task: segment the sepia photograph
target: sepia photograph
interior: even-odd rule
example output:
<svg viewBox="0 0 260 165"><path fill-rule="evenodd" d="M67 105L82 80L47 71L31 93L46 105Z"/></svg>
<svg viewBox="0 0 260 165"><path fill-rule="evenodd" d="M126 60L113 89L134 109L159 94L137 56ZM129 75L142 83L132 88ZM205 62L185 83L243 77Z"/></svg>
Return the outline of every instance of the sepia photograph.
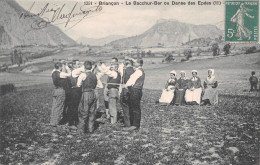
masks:
<svg viewBox="0 0 260 165"><path fill-rule="evenodd" d="M259 0L110 0L0 0L0 165L205 165L260 165L260 83Z"/></svg>

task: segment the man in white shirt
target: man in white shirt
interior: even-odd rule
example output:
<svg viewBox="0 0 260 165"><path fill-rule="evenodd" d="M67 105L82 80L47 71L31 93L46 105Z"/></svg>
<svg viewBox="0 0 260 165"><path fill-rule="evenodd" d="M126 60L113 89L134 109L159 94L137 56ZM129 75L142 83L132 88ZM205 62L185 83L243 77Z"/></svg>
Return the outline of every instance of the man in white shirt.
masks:
<svg viewBox="0 0 260 165"><path fill-rule="evenodd" d="M129 109L130 117L130 121L131 127L126 128L126 130L139 130L140 126L141 116L141 110L140 106L142 95L142 91L144 83L145 78L145 74L143 69L142 68L143 64L143 60L142 59L138 59L134 61L135 71L130 77L125 86L124 87L132 87L130 88L129 88L130 98L130 105L131 105Z"/></svg>
<svg viewBox="0 0 260 165"><path fill-rule="evenodd" d="M117 63L113 63L110 68L105 66L104 64L98 68L100 69L98 70L102 70L104 74L108 75L107 85L108 93L108 103L109 113L107 117L110 117L111 124L115 124L117 121L117 108L116 106L118 98L119 98L118 93L119 88L121 80L121 76L119 72L118 71L118 65Z"/></svg>

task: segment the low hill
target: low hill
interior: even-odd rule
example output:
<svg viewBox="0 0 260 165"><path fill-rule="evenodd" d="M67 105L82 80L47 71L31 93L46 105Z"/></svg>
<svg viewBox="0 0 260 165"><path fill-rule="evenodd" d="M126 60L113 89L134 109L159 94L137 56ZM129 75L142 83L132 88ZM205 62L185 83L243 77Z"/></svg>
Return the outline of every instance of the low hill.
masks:
<svg viewBox="0 0 260 165"><path fill-rule="evenodd" d="M110 46L119 47L133 47L137 46L140 47L169 46L176 46L198 38L209 38L213 39L218 38L218 37L223 35L223 34L222 30L221 30L214 25L196 25L185 23L180 22L176 20L163 20L165 19L157 21L157 23L145 32L141 34L136 36L118 40L114 41L109 44Z"/></svg>
<svg viewBox="0 0 260 165"><path fill-rule="evenodd" d="M126 37L127 36L119 35L112 35L102 38L94 38L80 37L77 41L80 45L81 43L85 45L98 46L103 46L113 41L121 39Z"/></svg>

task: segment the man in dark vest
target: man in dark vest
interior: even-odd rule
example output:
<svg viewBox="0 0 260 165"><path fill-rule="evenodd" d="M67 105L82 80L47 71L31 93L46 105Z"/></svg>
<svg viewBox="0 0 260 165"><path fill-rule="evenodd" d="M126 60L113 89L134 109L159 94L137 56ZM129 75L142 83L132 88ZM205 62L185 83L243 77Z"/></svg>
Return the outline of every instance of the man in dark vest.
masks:
<svg viewBox="0 0 260 165"><path fill-rule="evenodd" d="M130 116L129 109L131 105L130 102L130 95L129 91L131 87L130 85L128 88L123 88L120 96L120 100L121 106L123 110L124 118L124 126L126 127L130 127L131 125L130 120ZM122 80L122 84L124 84L129 80L130 76L134 73L133 62L132 60L128 59L126 59L125 62L123 72ZM131 116L133 116L132 114Z"/></svg>
<svg viewBox="0 0 260 165"><path fill-rule="evenodd" d="M79 133L83 133L87 132L87 129L89 133L93 133L94 131L94 127L96 116L96 103L97 101L94 89L95 90L97 83L97 78L95 74L91 72L92 64L90 61L85 61L84 65L85 69L85 73L81 73L79 77L78 78L77 85L78 87L82 87L82 94L81 99L78 110L79 119L78 130Z"/></svg>
<svg viewBox="0 0 260 165"><path fill-rule="evenodd" d="M106 112L106 118L109 119L110 119L111 116L110 115L109 110L110 112L109 107L109 98L108 94L109 90L108 91L107 84L104 88L104 101ZM115 64L118 64L118 59L115 57L114 56L111 60L110 64L111 66Z"/></svg>
<svg viewBox="0 0 260 165"><path fill-rule="evenodd" d="M55 87L53 94L53 101L51 115L50 124L54 126L61 124L62 114L64 109L65 103L65 93L66 83L66 78L71 76L71 74L69 73L61 72L62 68L62 64L58 62L54 64L55 69L52 71L52 75L53 83Z"/></svg>
<svg viewBox="0 0 260 165"><path fill-rule="evenodd" d="M68 122L69 117L68 114L68 108L71 98L70 99L71 93L71 88L72 86L70 81L70 77L67 77L65 81L64 87L65 91L65 103L63 112L63 116L61 122L61 124L67 124ZM71 75L71 70L68 66L68 63L64 60L61 61L62 67L61 72L67 73Z"/></svg>
<svg viewBox="0 0 260 165"><path fill-rule="evenodd" d="M108 75L107 85L109 100L109 104L108 102L109 107L109 111L111 124L115 124L117 121L117 106L116 108L118 97L119 99L118 92L121 80L121 77L119 72L118 71L118 65L119 64L115 63L111 65L110 70L109 70L104 73Z"/></svg>
<svg viewBox="0 0 260 165"><path fill-rule="evenodd" d="M140 106L142 95L142 91L144 83L145 78L145 74L143 68L142 69L143 64L143 60L141 59L136 59L138 60L134 61L135 71L130 77L128 81L126 83L125 87L132 87L129 89L130 95L130 105L131 105L129 110L130 114L130 121L131 127L126 128L126 130L139 130L140 126L141 116L141 110Z"/></svg>
<svg viewBox="0 0 260 165"><path fill-rule="evenodd" d="M76 127L78 123L78 108L81 98L82 92L81 87L78 87L77 84L78 76L82 73L80 72L85 72L85 70L82 71L82 67L80 70L77 65L75 61L73 61L71 70L72 74L71 78L70 76L70 81L72 88L71 86L70 93L70 97L68 105L67 116L68 123L70 127L76 129Z"/></svg>

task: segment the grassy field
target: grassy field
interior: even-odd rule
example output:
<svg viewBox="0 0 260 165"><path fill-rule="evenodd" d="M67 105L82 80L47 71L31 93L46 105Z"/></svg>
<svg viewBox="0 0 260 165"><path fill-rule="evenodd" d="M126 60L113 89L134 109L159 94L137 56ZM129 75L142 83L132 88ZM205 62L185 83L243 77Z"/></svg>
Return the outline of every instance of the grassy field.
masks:
<svg viewBox="0 0 260 165"><path fill-rule="evenodd" d="M132 132L124 131L115 125L110 125L109 123L99 124L95 133L82 136L78 135L72 130L67 127L62 127L54 128L49 126L50 114L52 99L52 86L48 84L29 87L24 87L16 93L6 95L1 97L1 134L0 164L58 164L62 165L77 164L159 164L193 165L195 164L204 165L223 165L227 164L250 165L259 165L260 128L259 97L220 95L220 102L218 106L203 107L195 106L183 106L181 107L171 106L168 111L164 106L160 106L154 102L160 94L160 90L144 90L144 95L142 101L142 115L141 128L139 132ZM104 108L102 103L101 108Z"/></svg>
<svg viewBox="0 0 260 165"><path fill-rule="evenodd" d="M141 128L139 132L130 132L124 131L118 126L107 123L103 124L99 123L97 129L94 134L78 135L68 127L53 128L48 125L50 118L50 113L52 101L52 91L53 87L49 69L50 65L45 65L44 61L51 61L53 57L44 57L44 59L36 59L35 64L41 68L45 68L43 72L26 74L27 73L0 73L0 84L13 83L18 87L17 92L8 94L0 97L0 164L58 164L62 165L71 164L139 164L209 165L228 165L232 164L245 165L258 165L260 156L260 119L259 92L249 92L249 83L248 79L252 70L255 70L258 77L260 72L260 58L258 54L250 54L199 60L195 59L187 62L162 64L160 58L145 58L144 68L146 75L144 95L142 99L142 115ZM170 106L169 110L154 103L159 97L171 70L176 70L178 74L180 70L186 71L189 78L191 70L196 69L203 80L206 76L208 68L214 68L219 82L220 101L218 106L203 107L197 106ZM64 56L71 56L74 50L67 50ZM89 61L99 59L101 57L88 57ZM104 104L100 107L104 109ZM59 53L55 56L60 57ZM82 57L82 60L88 58Z"/></svg>

